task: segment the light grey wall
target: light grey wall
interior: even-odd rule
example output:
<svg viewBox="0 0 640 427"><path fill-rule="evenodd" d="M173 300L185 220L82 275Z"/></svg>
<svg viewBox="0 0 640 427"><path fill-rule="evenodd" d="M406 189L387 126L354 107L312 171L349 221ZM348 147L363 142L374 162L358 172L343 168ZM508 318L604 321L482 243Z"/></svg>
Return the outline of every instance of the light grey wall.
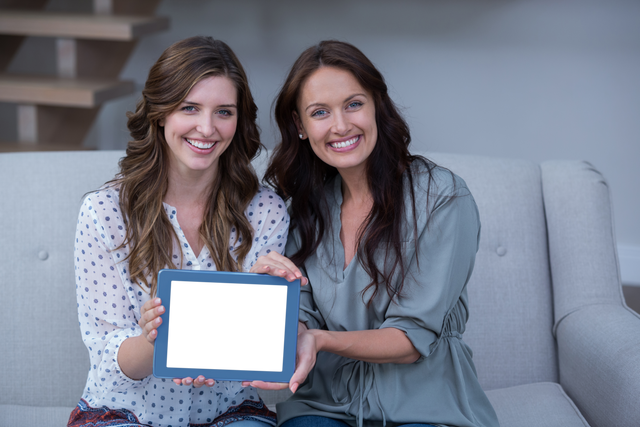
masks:
<svg viewBox="0 0 640 427"><path fill-rule="evenodd" d="M414 149L528 159L538 162L548 159L584 159L593 163L607 177L612 190L618 242L630 261L640 266L640 167L640 30L640 2L636 0L535 0L517 1L495 0L450 0L434 1L412 0L326 0L321 2L249 0L225 1L163 0L157 13L172 17L171 31L142 39L121 76L143 85L150 66L168 45L183 38L200 34L222 39L234 49L247 70L258 106L264 144L272 148L277 138L270 114L272 101L291 64L303 49L325 38L343 39L356 45L383 71L396 102L402 107L413 133ZM85 144L105 149L125 147L127 138L125 111L133 109L137 95L107 104Z"/></svg>

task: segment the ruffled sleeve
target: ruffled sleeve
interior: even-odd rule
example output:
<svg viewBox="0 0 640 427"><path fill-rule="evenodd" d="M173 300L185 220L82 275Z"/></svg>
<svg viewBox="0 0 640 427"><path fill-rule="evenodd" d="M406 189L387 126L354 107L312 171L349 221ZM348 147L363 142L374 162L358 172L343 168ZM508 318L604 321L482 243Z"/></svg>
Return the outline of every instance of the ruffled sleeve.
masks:
<svg viewBox="0 0 640 427"><path fill-rule="evenodd" d="M117 249L118 244L124 240L124 229L115 192L102 190L91 194L85 198L78 217L74 253L77 298L79 321L83 340L89 351L91 364L90 375L94 380L94 387L104 393L109 393L130 388L144 386L146 380L138 381L128 378L121 370L117 360L119 348L124 340L141 334L141 329L138 325L139 310L134 293L141 292L128 282L123 281L123 277L128 277L126 270L129 264L124 261L127 252Z"/></svg>
<svg viewBox="0 0 640 427"><path fill-rule="evenodd" d="M422 357L420 361L431 354L441 338L453 335L458 336L463 333L468 314L465 286L472 273L480 235L480 222L477 207L473 198L462 179L447 172L439 172L438 179L439 183L432 190L427 211L430 215L421 215L418 221L417 250L415 240L406 243L406 250L408 266L402 297L390 303L385 314L385 319L380 328L392 327L404 331Z"/></svg>

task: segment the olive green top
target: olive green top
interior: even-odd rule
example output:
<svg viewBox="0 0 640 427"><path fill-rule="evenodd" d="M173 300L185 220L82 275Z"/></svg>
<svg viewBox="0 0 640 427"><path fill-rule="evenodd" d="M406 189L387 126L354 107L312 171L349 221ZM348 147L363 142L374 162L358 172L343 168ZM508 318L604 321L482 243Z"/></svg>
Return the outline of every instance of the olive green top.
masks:
<svg viewBox="0 0 640 427"><path fill-rule="evenodd" d="M299 317L308 327L336 331L353 331L394 327L405 332L422 357L412 364L376 364L347 358L325 352L318 352L316 365L298 391L288 400L277 405L279 425L290 418L307 415L318 415L343 420L353 426L388 425L419 423L462 427L471 426L498 426L496 414L478 382L471 351L462 338L468 316L467 282L472 273L480 235L480 221L475 201L461 178L442 168L435 168L432 173L433 179L430 185L426 167L413 168L417 225L418 232L414 234L411 200L405 175L405 212L403 228L404 259L406 272L402 298L391 299L385 289L381 289L368 309L360 293L370 282L370 278L356 256L344 270L344 250L339 236L342 198L340 175L327 184L331 226L315 253L306 260L302 268L310 283L302 288ZM299 237L295 230L289 234L286 253L290 256L297 251L300 243ZM432 186L427 204L427 185ZM369 300L371 290L364 295L365 302Z"/></svg>

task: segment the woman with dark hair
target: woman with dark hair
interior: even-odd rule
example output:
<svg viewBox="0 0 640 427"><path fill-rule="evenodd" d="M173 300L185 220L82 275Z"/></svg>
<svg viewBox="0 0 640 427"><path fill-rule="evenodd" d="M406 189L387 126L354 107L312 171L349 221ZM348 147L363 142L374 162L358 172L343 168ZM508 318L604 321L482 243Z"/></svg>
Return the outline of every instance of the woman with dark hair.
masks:
<svg viewBox="0 0 640 427"><path fill-rule="evenodd" d="M260 255L284 251L289 220L282 198L261 186L250 162L261 148L256 120L257 110L242 66L226 43L207 37L194 37L173 44L160 57L151 69L136 111L128 114L131 138L117 176L98 190L86 196L78 218L75 248L76 285L79 319L83 339L89 351L91 366L82 398L70 418L68 426L187 426L222 426L235 422L256 427L275 424L275 415L267 409L254 388L243 388L240 382L219 382L201 377L170 381L152 377L153 344L164 308L156 293L158 271L164 268L199 270L248 271ZM214 308L200 306L193 309L205 310ZM225 351L225 343L220 343L220 351ZM193 351L198 351L198 343L194 342Z"/></svg>
<svg viewBox="0 0 640 427"><path fill-rule="evenodd" d="M470 350L462 338L468 316L466 284L472 272L480 234L480 223L476 205L463 179L424 158L409 154L410 132L389 96L383 77L365 55L350 44L327 40L304 51L294 64L276 100L275 114L282 138L273 155L265 178L290 205L292 225L285 256L273 253L260 258L251 270L289 278L307 276L309 285L302 287L297 368L288 385L295 395L278 406L278 422L287 427L310 426L401 425L498 426L497 418L477 379ZM281 385L254 382L255 387L276 388Z"/></svg>

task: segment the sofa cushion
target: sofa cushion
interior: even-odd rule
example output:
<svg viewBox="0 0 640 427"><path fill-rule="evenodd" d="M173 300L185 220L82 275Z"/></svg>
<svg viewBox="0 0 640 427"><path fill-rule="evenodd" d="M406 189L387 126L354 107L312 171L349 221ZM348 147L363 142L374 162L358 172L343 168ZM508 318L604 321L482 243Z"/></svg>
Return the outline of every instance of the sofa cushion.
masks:
<svg viewBox="0 0 640 427"><path fill-rule="evenodd" d="M585 427L589 426L569 397L565 393L560 385L556 383L535 383L530 384L488 391L487 395L497 414L501 427Z"/></svg>
<svg viewBox="0 0 640 427"><path fill-rule="evenodd" d="M486 390L539 382L558 382L558 373L555 341L552 334L553 320L553 305L540 168L537 164L521 160L429 153L428 157L459 175L465 180L477 203L481 221L481 239L473 274L468 284L469 304L469 319L463 339L470 345L481 385Z"/></svg>
<svg viewBox="0 0 640 427"><path fill-rule="evenodd" d="M2 404L0 407L0 426L5 427L34 426L43 427L61 427L66 425L74 407L44 407L16 405L8 405Z"/></svg>
<svg viewBox="0 0 640 427"><path fill-rule="evenodd" d="M100 152L13 153L0 155L0 198L3 207L0 217L0 277L2 296L0 300L0 324L2 328L2 344L0 348L0 363L3 367L3 380L0 386L0 403L6 405L40 405L46 407L73 407L80 399L89 368L88 353L81 340L76 302L73 257L74 237L78 214L83 194L97 188L114 175L123 152ZM24 423L18 425L40 425Z"/></svg>

